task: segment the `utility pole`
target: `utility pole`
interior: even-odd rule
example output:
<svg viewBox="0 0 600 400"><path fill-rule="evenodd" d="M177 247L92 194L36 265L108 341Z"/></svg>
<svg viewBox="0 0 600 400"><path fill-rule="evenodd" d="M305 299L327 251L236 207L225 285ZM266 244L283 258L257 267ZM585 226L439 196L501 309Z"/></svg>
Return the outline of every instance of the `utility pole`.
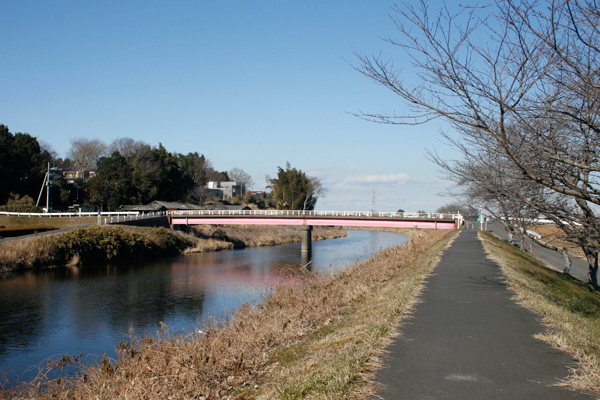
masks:
<svg viewBox="0 0 600 400"><path fill-rule="evenodd" d="M49 182L49 177L50 163L48 162L47 170L38 198L36 205L37 208L38 206L45 186L46 190L46 212L49 212Z"/></svg>
<svg viewBox="0 0 600 400"><path fill-rule="evenodd" d="M50 177L49 173L50 169L50 162L48 162L47 169L46 189L46 212L49 213L50 211L49 205L50 203L50 196L49 188L50 186L49 181Z"/></svg>

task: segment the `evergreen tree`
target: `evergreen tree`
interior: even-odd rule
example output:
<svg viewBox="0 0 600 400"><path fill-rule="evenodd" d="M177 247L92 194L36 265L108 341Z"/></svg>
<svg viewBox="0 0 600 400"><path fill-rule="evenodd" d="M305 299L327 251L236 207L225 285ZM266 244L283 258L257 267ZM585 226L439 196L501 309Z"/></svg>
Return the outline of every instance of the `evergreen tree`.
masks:
<svg viewBox="0 0 600 400"><path fill-rule="evenodd" d="M313 181L319 182L314 178L310 178L301 170L292 167L287 162L285 170L278 166L278 171L277 178L268 179L269 187L271 190L267 200L269 206L279 209L300 210L313 210L316 203L316 199L313 187Z"/></svg>
<svg viewBox="0 0 600 400"><path fill-rule="evenodd" d="M8 200L10 192L24 196L28 195L33 198L37 198L41 186L46 172L47 164L51 157L48 152L42 150L36 138L26 133L21 133L11 134L7 126L0 124L0 203L3 204Z"/></svg>
<svg viewBox="0 0 600 400"><path fill-rule="evenodd" d="M131 180L132 172L131 167L125 158L115 151L110 157L102 157L99 161L96 176L86 182L86 187L92 202L98 205L104 210L117 210L121 204L131 204L135 198L135 188Z"/></svg>

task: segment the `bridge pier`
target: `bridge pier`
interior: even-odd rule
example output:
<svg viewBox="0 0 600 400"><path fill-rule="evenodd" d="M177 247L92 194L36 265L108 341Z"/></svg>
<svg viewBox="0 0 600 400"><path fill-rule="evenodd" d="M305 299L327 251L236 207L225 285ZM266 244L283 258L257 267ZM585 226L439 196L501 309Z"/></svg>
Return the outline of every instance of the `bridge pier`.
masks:
<svg viewBox="0 0 600 400"><path fill-rule="evenodd" d="M305 258L310 261L312 254L312 225L304 225L302 228L301 240L302 238L301 247L301 255Z"/></svg>

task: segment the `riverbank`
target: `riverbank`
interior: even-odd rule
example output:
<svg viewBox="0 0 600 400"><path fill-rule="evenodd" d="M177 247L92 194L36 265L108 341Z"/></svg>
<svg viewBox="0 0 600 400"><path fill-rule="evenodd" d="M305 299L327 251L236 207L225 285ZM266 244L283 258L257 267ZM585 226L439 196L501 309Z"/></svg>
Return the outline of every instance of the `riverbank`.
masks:
<svg viewBox="0 0 600 400"><path fill-rule="evenodd" d="M139 261L147 257L169 255L186 252L202 252L261 246L269 246L301 242L300 230L294 227L256 226L210 226L194 228L188 233L161 228L110 225L112 226L95 226L75 229L67 232L0 242L0 272L5 272L74 266L88 266L109 262L129 260ZM340 228L316 227L313 236L314 240L328 239L346 236L347 232Z"/></svg>
<svg viewBox="0 0 600 400"><path fill-rule="evenodd" d="M250 247L274 246L301 242L301 228L296 226L269 226L247 225L199 225L191 228L189 233L198 238L197 244L194 247L186 249L186 252L201 252L236 249ZM313 227L312 238L313 241L338 238L347 236L347 231L340 227Z"/></svg>
<svg viewBox="0 0 600 400"><path fill-rule="evenodd" d="M294 286L277 288L262 304L255 307L247 305L238 310L229 323L205 327L202 332L173 336L166 327L157 336L137 339L121 344L119 360L106 360L93 368L80 365L76 357L59 360L57 366L68 364L80 370L78 377L49 382L43 370L39 378L2 395L6 398L91 398L115 399L119 398L226 399L317 397L322 398L348 398L349 393L367 387L368 375L400 316L407 314L424 278L435 265L435 260L452 237L455 231L413 231L410 244L382 251L365 262L350 267L332 276L320 277L301 269L296 270L296 279L302 282Z"/></svg>
<svg viewBox="0 0 600 400"><path fill-rule="evenodd" d="M0 242L0 272L79 266L91 267L100 263L130 260L140 260L146 257L174 254L194 245L194 237L183 235L165 228L139 228L112 226L92 226L84 228L78 228L66 232Z"/></svg>

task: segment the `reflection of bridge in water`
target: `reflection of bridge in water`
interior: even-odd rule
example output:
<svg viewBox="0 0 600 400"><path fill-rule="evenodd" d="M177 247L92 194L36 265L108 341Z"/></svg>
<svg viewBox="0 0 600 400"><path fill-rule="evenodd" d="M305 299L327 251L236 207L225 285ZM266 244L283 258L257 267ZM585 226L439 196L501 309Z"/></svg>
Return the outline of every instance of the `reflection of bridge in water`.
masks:
<svg viewBox="0 0 600 400"><path fill-rule="evenodd" d="M459 214L427 213L362 212L358 211L314 211L292 210L181 210L166 212L171 226L210 224L215 225L227 224L246 225L282 225L303 226L301 252L310 255L312 246L311 241L312 226L370 227L400 228L441 229L454 229L460 227L464 218Z"/></svg>

